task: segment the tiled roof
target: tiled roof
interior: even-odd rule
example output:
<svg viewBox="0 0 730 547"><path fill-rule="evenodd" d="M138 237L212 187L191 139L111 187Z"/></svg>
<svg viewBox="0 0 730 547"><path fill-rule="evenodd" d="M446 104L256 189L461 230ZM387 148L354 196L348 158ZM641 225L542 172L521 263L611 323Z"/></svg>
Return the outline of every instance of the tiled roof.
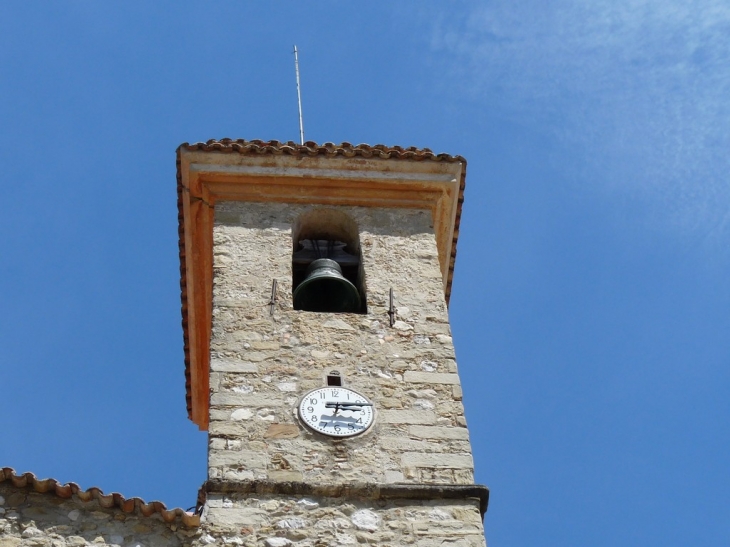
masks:
<svg viewBox="0 0 730 547"><path fill-rule="evenodd" d="M177 176L180 266L181 283L182 320L184 343L186 390L186 399L188 415L192 420L192 405L188 321L188 311L185 259L185 241L182 199L182 178L180 168L180 150L232 153L255 156L272 155L343 157L347 158L356 157L390 159L416 161L431 161L451 163L463 163L456 215L454 224L453 241L445 292L447 304L450 297L461 213L463 204L466 172L466 160L461 156L453 156L445 153L435 154L429 149L423 148L359 144L355 145L346 142L339 144L327 143L320 145L311 141L301 144L291 141L287 142L254 140L248 141L240 139L236 140L226 138L219 140L210 140L204 143L182 143L177 150Z"/></svg>
<svg viewBox="0 0 730 547"><path fill-rule="evenodd" d="M267 154L301 156L326 156L361 157L370 158L377 157L385 159L403 159L421 161L426 160L452 162L467 162L463 157L442 153L437 155L427 148L420 149L415 147L404 148L399 146L372 145L362 144L355 145L345 142L340 144L326 143L320 145L311 141L301 144L291 141L287 142L254 140L248 141L240 139L234 140L226 138L221 140L210 140L204 143L200 142L191 144L184 143L178 147L188 150L234 152L251 155L263 155Z"/></svg>
<svg viewBox="0 0 730 547"><path fill-rule="evenodd" d="M154 501L148 503L139 498L125 498L119 493L104 494L99 488L93 487L83 490L75 483L62 484L54 479L39 479L32 473L17 474L14 469L8 467L0 468L0 484L7 481L17 488L29 489L39 493L46 493L66 499L74 497L84 502L96 500L102 508L117 508L126 513L134 513L147 517L159 514L166 523L172 523L179 521L186 527L197 527L200 523L200 516L177 508L168 510L162 502Z"/></svg>

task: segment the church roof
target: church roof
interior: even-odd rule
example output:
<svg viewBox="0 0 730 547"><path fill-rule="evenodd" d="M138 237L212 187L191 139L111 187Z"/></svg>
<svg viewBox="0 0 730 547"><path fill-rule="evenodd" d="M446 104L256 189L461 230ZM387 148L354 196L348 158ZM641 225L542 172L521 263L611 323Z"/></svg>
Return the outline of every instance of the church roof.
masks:
<svg viewBox="0 0 730 547"><path fill-rule="evenodd" d="M65 499L74 497L83 502L97 501L100 507L109 509L116 508L126 513L132 513L146 517L158 515L168 524L178 521L188 527L197 527L200 523L200 516L187 512L180 508L167 509L164 503L158 501L146 502L138 497L126 498L118 493L105 494L100 488L94 487L84 490L75 483L61 483L52 478L40 479L33 474L28 472L20 474L16 473L14 469L4 466L0 471L0 484L6 482L18 489L27 489L39 493L45 493Z"/></svg>
<svg viewBox="0 0 730 547"><path fill-rule="evenodd" d="M326 143L321 145L311 141L301 144L292 141L288 142L234 139L220 139L190 144L185 142L177 148L177 174L179 238L182 314L184 345L187 411L190 419L196 421L193 416L193 400L191 378L190 341L188 315L188 294L185 249L185 223L183 207L183 184L181 168L181 151L216 152L260 157L268 155L272 156L354 158L396 160L415 162L461 163L461 177L452 228L453 233L444 288L447 305L450 297L456 253L456 247L464 194L466 171L466 160L461 156L442 153L437 154L426 148L359 144L355 145L345 142L340 144Z"/></svg>

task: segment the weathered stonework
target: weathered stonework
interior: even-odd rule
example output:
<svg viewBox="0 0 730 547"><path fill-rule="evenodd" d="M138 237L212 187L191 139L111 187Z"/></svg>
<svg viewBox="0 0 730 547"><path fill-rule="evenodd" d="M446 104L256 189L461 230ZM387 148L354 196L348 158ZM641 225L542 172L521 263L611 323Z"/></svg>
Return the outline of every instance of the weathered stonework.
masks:
<svg viewBox="0 0 730 547"><path fill-rule="evenodd" d="M403 545L465 547L484 547L484 541L480 513L477 505L470 501L447 501L441 500L414 502L409 500L383 501L376 504L356 499L318 498L287 496L257 496L251 497L210 495L204 516L208 529L198 543L234 544L246 546L289 547L365 545L398 546Z"/></svg>
<svg viewBox="0 0 730 547"><path fill-rule="evenodd" d="M316 483L343 482L473 484L473 461L463 414L459 385L430 212L421 210L336 207L357 223L365 273L367 314L334 314L293 311L291 295L292 226L302 214L313 210L312 206L275 203L220 202L216 205L214 234L214 279L211 372L209 471L210 479L258 480L275 478ZM301 394L325 385L325 377L332 369L341 372L345 386L359 391L375 402L377 415L374 428L358 438L338 441L315 434L299 424L294 409ZM398 314L393 329L388 323L389 288L394 288ZM278 281L278 299L273 317L268 307L273 279Z"/></svg>
<svg viewBox="0 0 730 547"><path fill-rule="evenodd" d="M210 352L209 492L202 520L203 533L200 542L272 547L356 545L484 546L481 515L486 503L485 491L473 486L473 464L432 221L430 210L327 206L279 203L217 202L213 232L213 316ZM368 311L362 314L315 313L292 310L292 235L298 219L320 209L346 214L358 227ZM326 376L334 370L341 374L344 386L361 392L375 403L375 425L362 436L336 440L313 432L300 423L295 409L302 394L326 385ZM394 290L396 311L392 328L389 324L389 290ZM272 314L270 300L273 280L279 285Z"/></svg>
<svg viewBox="0 0 730 547"><path fill-rule="evenodd" d="M84 502L74 499L63 499L47 493L38 493L21 488L15 488L5 483L0 483L0 547L164 547L182 547L191 544L199 535L198 528L186 528L180 522L166 523L159 515L145 516L134 513L126 513L119 509L101 507L97 501Z"/></svg>

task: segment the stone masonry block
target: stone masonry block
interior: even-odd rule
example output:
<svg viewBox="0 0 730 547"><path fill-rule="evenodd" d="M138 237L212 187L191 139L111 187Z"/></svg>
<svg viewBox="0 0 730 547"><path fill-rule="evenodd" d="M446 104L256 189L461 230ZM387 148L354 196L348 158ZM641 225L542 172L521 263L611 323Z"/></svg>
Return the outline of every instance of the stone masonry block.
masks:
<svg viewBox="0 0 730 547"><path fill-rule="evenodd" d="M209 467L240 466L249 469L261 469L265 468L268 462L268 458L266 454L261 452L248 450L235 451L225 450L221 451L211 450L209 454L208 463Z"/></svg>
<svg viewBox="0 0 730 547"><path fill-rule="evenodd" d="M234 511L224 508L211 508L207 514L207 519L211 525L218 526L226 526L234 528L239 528L243 522L250 526L260 526L268 521L268 513L263 510L252 510L247 508L243 509L238 508Z"/></svg>
<svg viewBox="0 0 730 547"><path fill-rule="evenodd" d="M249 435L251 430L251 425L247 422L232 422L223 420L225 421L211 421L209 425L209 435L218 435L239 438L243 438Z"/></svg>
<svg viewBox="0 0 730 547"><path fill-rule="evenodd" d="M267 350L272 350L276 351L280 349L280 345L278 342L268 341L257 341L255 342L251 342L250 345L252 350L260 350L258 351Z"/></svg>
<svg viewBox="0 0 730 547"><path fill-rule="evenodd" d="M209 412L209 418L211 422L216 421L220 421L229 420L231 417L231 409L223 410L211 409Z"/></svg>
<svg viewBox="0 0 730 547"><path fill-rule="evenodd" d="M404 374L404 381L412 383L439 384L457 385L460 383L458 374L446 373L432 373L428 372L406 371Z"/></svg>
<svg viewBox="0 0 730 547"><path fill-rule="evenodd" d="M269 470L267 473L268 479L276 481L283 481L287 482L291 481L296 482L300 482L303 480L303 476L300 471L290 470Z"/></svg>
<svg viewBox="0 0 730 547"><path fill-rule="evenodd" d="M262 407L272 406L279 406L283 404L283 399L272 394L261 395L259 394L250 394L231 392L219 392L212 394L210 402L212 406Z"/></svg>
<svg viewBox="0 0 730 547"><path fill-rule="evenodd" d="M405 453L401 456L401 462L404 467L437 468L448 468L452 469L465 468L473 468L473 460L471 455L465 454L433 453L416 453L411 452Z"/></svg>
<svg viewBox="0 0 730 547"><path fill-rule="evenodd" d="M211 359L210 367L211 371L224 372L258 373L258 365L252 362L233 360Z"/></svg>
<svg viewBox="0 0 730 547"><path fill-rule="evenodd" d="M458 427L422 426L424 425L411 425L408 430L410 435L416 437L424 439L453 440L468 440L469 438L468 430L466 428Z"/></svg>
<svg viewBox="0 0 730 547"><path fill-rule="evenodd" d="M290 439L298 437L300 433L299 427L295 424L285 424L277 423L275 424L271 424L264 435L265 438L278 439Z"/></svg>
<svg viewBox="0 0 730 547"><path fill-rule="evenodd" d="M211 438L209 441L209 448L212 450L225 450L226 448L226 439L216 438Z"/></svg>
<svg viewBox="0 0 730 547"><path fill-rule="evenodd" d="M392 424L435 424L437 417L433 411L413 410L384 410L379 413L378 420L383 423Z"/></svg>
<svg viewBox="0 0 730 547"><path fill-rule="evenodd" d="M404 435L397 436L391 435L382 435L380 438L380 445L385 451L402 452L443 452L445 447L440 443L434 443L423 440L418 440L409 438ZM427 426L419 426L422 427L429 427Z"/></svg>

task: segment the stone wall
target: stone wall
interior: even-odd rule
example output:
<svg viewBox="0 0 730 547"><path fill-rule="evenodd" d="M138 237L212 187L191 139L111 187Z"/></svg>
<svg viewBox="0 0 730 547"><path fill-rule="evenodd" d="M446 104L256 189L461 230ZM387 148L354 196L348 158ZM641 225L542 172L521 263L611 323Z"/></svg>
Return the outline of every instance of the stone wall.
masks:
<svg viewBox="0 0 730 547"><path fill-rule="evenodd" d="M82 502L75 499L64 499L48 493L37 493L0 484L0 547L98 547L102 546L127 547L181 547L190 544L198 534L198 529L186 528L178 523L166 524L158 514L149 516L126 513L119 509L101 507L97 501Z"/></svg>
<svg viewBox="0 0 730 547"><path fill-rule="evenodd" d="M232 496L209 496L204 516L206 530L201 537L201 543L277 547L329 547L353 545L369 545L388 546L417 545L421 547L486 547L477 503L470 501L381 501L375 504L367 501L287 496L264 496L244 497Z"/></svg>
<svg viewBox="0 0 730 547"><path fill-rule="evenodd" d="M344 207L336 208L350 216L359 227L367 295L367 314L325 314L293 311L291 277L292 225L310 206L269 203L224 202L216 204L214 235L214 279L209 443L209 479L272 480L336 483L351 482L473 484L473 464L462 404L460 387L430 211ZM376 426L358 438L336 441L311 433L298 423L294 409L301 394L324 385L326 374L335 369L343 375L344 385L369 397L376 404ZM388 293L393 287L398 319L392 329L388 323ZM268 307L273 279L278 280L278 300L273 318Z"/></svg>

